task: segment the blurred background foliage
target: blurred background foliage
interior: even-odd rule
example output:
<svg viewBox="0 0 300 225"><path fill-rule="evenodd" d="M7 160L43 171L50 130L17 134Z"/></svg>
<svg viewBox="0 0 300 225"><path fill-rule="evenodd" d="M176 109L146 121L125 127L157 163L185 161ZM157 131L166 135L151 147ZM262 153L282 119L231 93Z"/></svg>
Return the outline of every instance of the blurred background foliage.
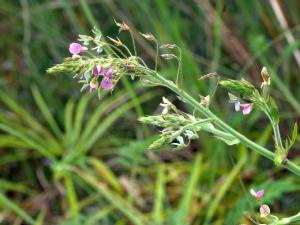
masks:
<svg viewBox="0 0 300 225"><path fill-rule="evenodd" d="M300 0L254 0L250 1L232 0L191 0L185 1L167 0L0 0L0 88L0 224L89 224L183 225L188 224L252 224L259 219L257 204L249 195L249 188L266 188L265 200L275 214L281 217L295 214L300 208L300 180L294 175L274 167L271 162L240 146L227 146L205 134L201 134L200 140L191 144L187 149L180 151L166 149L156 152L147 151L147 147L156 137L154 128L144 127L136 121L139 116L156 113L162 110L158 106L162 96L172 99L185 111L192 111L177 101L175 95L162 88L150 88L124 79L113 93L100 101L94 96L78 92L79 86L72 78L72 74L52 76L46 74L44 70L68 56L68 45L77 39L77 35L89 33L94 25L106 35L113 37L119 34L113 20L128 22L134 32L137 42L138 51L148 64L154 64L155 48L139 36L139 32L151 32L163 43L177 43L183 50L183 85L195 97L214 93L216 83L212 80L198 80L204 73L217 72L222 76L237 79L241 77L260 85L260 68L265 65L271 73L273 85L272 94L278 103L282 117L280 126L284 137L290 134L291 126L300 116L300 78L299 74L300 60ZM232 106L228 104L226 92L219 90L213 100L212 110L235 128L260 144L272 148L272 138L271 127L260 113L255 111L246 117L232 111ZM159 60L159 65L162 75L175 80L177 65ZM288 156L300 164L299 142ZM124 33L119 36L130 45L129 37Z"/></svg>

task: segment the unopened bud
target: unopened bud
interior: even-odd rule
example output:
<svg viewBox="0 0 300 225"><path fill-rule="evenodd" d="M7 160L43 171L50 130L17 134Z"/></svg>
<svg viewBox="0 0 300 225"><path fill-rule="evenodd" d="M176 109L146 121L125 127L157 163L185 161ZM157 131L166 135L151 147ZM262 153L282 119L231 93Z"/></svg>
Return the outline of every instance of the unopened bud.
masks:
<svg viewBox="0 0 300 225"><path fill-rule="evenodd" d="M130 27L124 22L123 23L119 23L115 21L115 23L119 28L119 33L124 30L125 31L130 31Z"/></svg>
<svg viewBox="0 0 300 225"><path fill-rule="evenodd" d="M149 41L155 41L156 40L154 36L150 33L144 33L146 34L140 33L143 37Z"/></svg>
<svg viewBox="0 0 300 225"><path fill-rule="evenodd" d="M202 98L200 104L206 107L207 109L209 107L210 101L210 96L208 95L204 97L202 96L201 95Z"/></svg>
<svg viewBox="0 0 300 225"><path fill-rule="evenodd" d="M96 89L98 87L98 83L97 78L99 77L95 76L90 82L90 87L94 89Z"/></svg>
<svg viewBox="0 0 300 225"><path fill-rule="evenodd" d="M261 71L261 75L263 80L261 87L270 85L271 82L269 73L268 72L266 67L263 67Z"/></svg>
<svg viewBox="0 0 300 225"><path fill-rule="evenodd" d="M167 60L173 59L174 58L178 58L173 54L162 54L161 57Z"/></svg>
<svg viewBox="0 0 300 225"><path fill-rule="evenodd" d="M209 73L200 77L199 80L202 80L210 78L217 78L220 76L215 72L211 72L213 73Z"/></svg>
<svg viewBox="0 0 300 225"><path fill-rule="evenodd" d="M173 44L164 44L159 47L162 48L172 49L177 47L177 45Z"/></svg>

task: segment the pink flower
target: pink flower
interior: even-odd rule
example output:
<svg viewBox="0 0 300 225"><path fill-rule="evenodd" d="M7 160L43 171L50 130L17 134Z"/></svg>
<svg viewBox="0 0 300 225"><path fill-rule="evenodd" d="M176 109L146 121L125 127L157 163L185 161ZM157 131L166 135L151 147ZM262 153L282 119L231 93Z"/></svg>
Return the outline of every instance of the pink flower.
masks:
<svg viewBox="0 0 300 225"><path fill-rule="evenodd" d="M257 199L259 199L263 197L264 193L264 189L257 191L256 191L253 189L251 189L250 192L251 195L253 196Z"/></svg>
<svg viewBox="0 0 300 225"><path fill-rule="evenodd" d="M243 115L246 115L250 113L252 109L252 104L250 103L246 104L241 104L240 107L242 109Z"/></svg>
<svg viewBox="0 0 300 225"><path fill-rule="evenodd" d="M100 65L96 66L93 70L93 74L96 75L100 75L104 76L105 72L104 73L104 68L101 66Z"/></svg>
<svg viewBox="0 0 300 225"><path fill-rule="evenodd" d="M88 48L81 45L82 44L76 43L71 43L69 46L69 52L74 56L78 55L79 53L84 51L88 50Z"/></svg>
<svg viewBox="0 0 300 225"><path fill-rule="evenodd" d="M234 102L235 111L240 111L242 109L243 116L244 115L246 115L250 113L252 109L252 105L254 104L249 103L245 104L241 104L240 101L235 101L237 102Z"/></svg>

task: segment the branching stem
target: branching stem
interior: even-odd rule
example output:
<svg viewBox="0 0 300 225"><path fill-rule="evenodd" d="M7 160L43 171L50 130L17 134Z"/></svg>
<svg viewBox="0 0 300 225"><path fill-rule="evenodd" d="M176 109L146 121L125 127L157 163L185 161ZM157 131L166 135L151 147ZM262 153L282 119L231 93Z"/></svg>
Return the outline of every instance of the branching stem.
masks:
<svg viewBox="0 0 300 225"><path fill-rule="evenodd" d="M253 150L259 154L273 161L275 156L273 152L263 147L252 141L234 129L224 122L207 108L202 105L196 100L184 91L178 88L173 82L166 79L160 75L156 72L150 71L145 71L148 75L154 79L163 86L167 87L181 97L183 101L192 106L204 116L207 118L211 118L214 120L214 124L223 130L232 135L236 138L243 144L249 148ZM287 159L283 162L283 166L290 171L300 177L300 167L291 161Z"/></svg>

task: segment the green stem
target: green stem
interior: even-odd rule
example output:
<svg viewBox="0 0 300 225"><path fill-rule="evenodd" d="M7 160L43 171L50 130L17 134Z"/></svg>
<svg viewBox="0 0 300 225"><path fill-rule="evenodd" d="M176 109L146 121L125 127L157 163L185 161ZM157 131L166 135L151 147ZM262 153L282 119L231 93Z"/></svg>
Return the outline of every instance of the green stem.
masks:
<svg viewBox="0 0 300 225"><path fill-rule="evenodd" d="M266 106L266 110L265 112L270 121L271 122L274 135L274 136L276 147L278 147L282 150L284 151L284 148L282 142L279 128L279 124L274 121L271 115L269 106L266 103L265 108Z"/></svg>
<svg viewBox="0 0 300 225"><path fill-rule="evenodd" d="M277 146L279 146L284 152L284 148L283 147L281 138L279 129L279 125L276 123L277 124L273 123L272 122L273 131L275 139Z"/></svg>
<svg viewBox="0 0 300 225"><path fill-rule="evenodd" d="M158 62L159 52L159 45L157 40L155 38L156 47L156 51L155 66L155 71L157 71Z"/></svg>
<svg viewBox="0 0 300 225"><path fill-rule="evenodd" d="M176 84L178 87L182 87L182 76L181 72L182 58L181 48L179 47L177 47L179 54L179 58L177 59L178 61L178 67L177 71ZM180 80L180 84L179 86L179 82Z"/></svg>
<svg viewBox="0 0 300 225"><path fill-rule="evenodd" d="M134 52L135 57L137 54L136 47L134 37L132 31L131 30L129 31L131 38Z"/></svg>
<svg viewBox="0 0 300 225"><path fill-rule="evenodd" d="M202 105L192 97L182 90L178 89L178 88L173 82L168 80L161 76L157 73L149 72L148 70L148 75L156 80L163 86L167 87L181 97L184 101L192 106L203 115L208 118L212 118L217 126L235 137L243 144L249 148L255 151L259 154L273 161L274 161L274 153L267 149L257 144L246 137L228 125L224 122L207 108ZM300 167L294 163L287 159L284 162L283 166L290 171L299 176L300 176Z"/></svg>
<svg viewBox="0 0 300 225"><path fill-rule="evenodd" d="M293 223L298 222L300 221L300 212L295 215L287 218L282 219L271 224L272 225L284 225Z"/></svg>

